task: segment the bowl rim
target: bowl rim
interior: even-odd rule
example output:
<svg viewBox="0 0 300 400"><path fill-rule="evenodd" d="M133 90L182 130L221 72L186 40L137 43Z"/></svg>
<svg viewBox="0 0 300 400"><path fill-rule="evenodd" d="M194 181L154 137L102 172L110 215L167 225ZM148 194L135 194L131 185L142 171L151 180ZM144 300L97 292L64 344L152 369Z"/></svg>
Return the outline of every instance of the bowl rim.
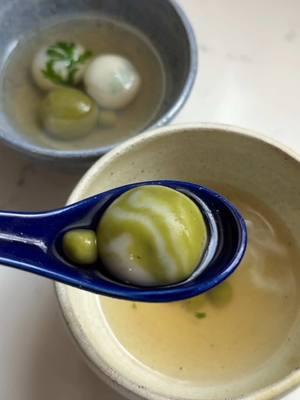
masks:
<svg viewBox="0 0 300 400"><path fill-rule="evenodd" d="M232 133L238 136L242 136L259 141L275 150L287 155L295 161L300 164L300 153L293 150L284 144L265 135L249 129L226 124L214 123L196 123L194 124L180 124L168 126L151 131L130 139L118 146L93 164L82 177L75 187L68 199L68 203L75 201L86 185L98 170L104 167L117 157L125 153L135 146L145 141L150 142L160 137L166 137L183 131L198 132L210 130L222 133ZM59 283L54 283L55 292L63 318L71 334L84 357L87 362L94 371L104 382L123 395L128 395L133 394L145 399L154 400L166 400L166 397L146 388L139 386L138 382L133 382L128 379L114 370L113 366L107 364L96 353L87 339L83 330L73 311L68 297L66 285ZM291 391L300 384L300 369L298 369L272 384L239 398L241 400L272 400ZM171 397L167 400L179 400L175 397Z"/></svg>
<svg viewBox="0 0 300 400"><path fill-rule="evenodd" d="M161 127L167 124L177 115L188 99L196 79L198 68L198 49L196 37L191 23L188 17L176 0L166 0L176 13L181 23L187 37L189 57L189 68L182 91L172 105L156 122L145 128L146 131ZM123 140L112 145L97 147L95 149L71 150L61 150L48 148L44 148L26 141L22 141L14 137L7 136L4 131L0 128L0 140L9 147L26 154L34 158L41 158L51 160L55 159L69 161L69 160L78 161L87 160L95 160L123 142ZM139 135L143 132L137 132L134 137Z"/></svg>

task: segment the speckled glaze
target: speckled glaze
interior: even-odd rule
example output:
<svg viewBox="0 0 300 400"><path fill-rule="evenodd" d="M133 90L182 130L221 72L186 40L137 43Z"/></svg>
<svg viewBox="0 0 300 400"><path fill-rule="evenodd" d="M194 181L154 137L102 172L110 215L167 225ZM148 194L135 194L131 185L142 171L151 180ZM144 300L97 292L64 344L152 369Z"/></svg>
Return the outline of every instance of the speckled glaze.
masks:
<svg viewBox="0 0 300 400"><path fill-rule="evenodd" d="M103 14L128 23L135 27L151 40L163 62L167 77L167 90L159 112L155 120L151 121L148 128L159 127L166 124L173 118L183 105L188 97L195 79L197 68L197 47L192 29L185 15L178 5L171 0L75 0L71 2L66 0L11 0L2 0L0 6L0 75L7 58L16 45L21 37L35 30L40 30L45 24L50 25L52 20L83 14ZM79 151L70 151L56 150L38 145L31 141L21 132L15 130L3 111L3 98L4 94L0 89L0 139L12 147L28 154L33 157L46 160L55 160L61 164L78 165L88 164L109 150L112 146L101 147Z"/></svg>
<svg viewBox="0 0 300 400"><path fill-rule="evenodd" d="M293 236L300 242L300 157L280 144L249 131L228 126L203 124L196 126L183 126L162 128L145 134L126 142L99 160L84 176L71 195L69 202L73 202L101 191L130 182L149 179L180 179L197 183L210 181L231 185L255 195L259 199L263 199L276 212L283 216ZM75 289L58 284L56 287L59 301L66 321L74 337L93 370L106 382L116 390L131 399L166 400L264 400L277 399L300 383L300 311L297 315L288 337L283 342L277 353L257 370L237 382L227 381L214 387L193 383L188 383L154 373L121 351L110 331L95 296ZM299 278L296 283L300 286Z"/></svg>

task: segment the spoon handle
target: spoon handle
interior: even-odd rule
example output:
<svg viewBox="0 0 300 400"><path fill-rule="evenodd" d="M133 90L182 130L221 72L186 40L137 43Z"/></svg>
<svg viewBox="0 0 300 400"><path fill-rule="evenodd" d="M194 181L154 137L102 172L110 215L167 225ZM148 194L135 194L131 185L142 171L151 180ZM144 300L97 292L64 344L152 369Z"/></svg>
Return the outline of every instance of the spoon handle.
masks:
<svg viewBox="0 0 300 400"><path fill-rule="evenodd" d="M29 270L36 269L36 271L43 269L52 253L48 247L48 245L57 231L57 222L52 213L24 213L6 212L0 211L0 263L9 266L25 270Z"/></svg>
<svg viewBox="0 0 300 400"><path fill-rule="evenodd" d="M51 211L36 213L28 213L0 211L0 264L9 266L29 271L55 279L57 279L57 275L65 268L65 263L58 254L56 245L58 237L66 228L75 224L79 221L83 220L90 206L84 204L80 207L74 205Z"/></svg>

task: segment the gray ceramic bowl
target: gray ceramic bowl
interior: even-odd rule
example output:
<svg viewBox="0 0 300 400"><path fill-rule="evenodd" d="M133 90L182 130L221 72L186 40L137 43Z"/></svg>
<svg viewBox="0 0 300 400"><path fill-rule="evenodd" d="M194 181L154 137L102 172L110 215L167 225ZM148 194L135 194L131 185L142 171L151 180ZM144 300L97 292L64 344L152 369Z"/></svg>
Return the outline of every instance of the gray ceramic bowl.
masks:
<svg viewBox="0 0 300 400"><path fill-rule="evenodd" d="M192 29L186 17L178 5L171 0L73 0L72 2L65 0L0 0L0 76L8 56L22 37L30 32L41 29L45 24L50 25L52 20L56 21L57 17L62 18L74 15L102 14L126 22L140 31L151 41L162 60L167 78L167 86L165 96L159 111L146 128L159 127L168 123L180 109L185 102L193 85L197 68L197 47ZM45 145L39 144L17 130L5 111L3 104L5 94L2 86L0 86L0 139L7 144L16 149L38 158L68 164L88 164L112 148L116 143L107 144L94 148L74 150L56 150Z"/></svg>

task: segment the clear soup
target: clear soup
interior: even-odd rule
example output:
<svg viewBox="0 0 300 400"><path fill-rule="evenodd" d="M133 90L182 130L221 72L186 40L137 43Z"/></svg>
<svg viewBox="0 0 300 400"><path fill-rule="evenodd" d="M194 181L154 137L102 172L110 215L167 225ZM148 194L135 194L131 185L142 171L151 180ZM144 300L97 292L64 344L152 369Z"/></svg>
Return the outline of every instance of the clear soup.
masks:
<svg viewBox="0 0 300 400"><path fill-rule="evenodd" d="M295 241L279 216L275 215L266 205L245 193L240 193L235 190L215 188L236 204L246 219L249 237L249 245L243 262L226 284L230 289L231 294L212 302L213 295L204 295L196 300L165 304L157 304L135 303L98 297L111 330L122 347L141 363L161 373L178 379L213 383L236 379L258 368L272 356L287 338L299 306L299 294L296 290L296 272L300 257Z"/></svg>

